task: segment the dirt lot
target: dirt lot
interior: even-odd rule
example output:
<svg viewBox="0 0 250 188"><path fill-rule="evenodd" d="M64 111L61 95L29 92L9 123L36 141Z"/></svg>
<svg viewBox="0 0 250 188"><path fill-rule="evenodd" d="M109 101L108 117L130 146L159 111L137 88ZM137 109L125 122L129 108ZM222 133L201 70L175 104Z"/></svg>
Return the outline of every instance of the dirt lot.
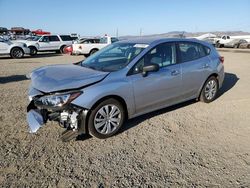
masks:
<svg viewBox="0 0 250 188"><path fill-rule="evenodd" d="M27 89L30 82L24 76L33 69L44 65L75 62L83 58L82 56L57 56L50 54L33 58L26 58L19 60L15 60L5 57L0 57L0 94L1 98L0 109L0 186L6 187L133 187L250 187L250 58L250 53L242 53L220 52L225 58L225 69L226 73L224 85L217 100L209 104L193 101L145 115L127 122L120 134L105 140L84 137L77 141L63 142L58 138L63 130L55 123L49 123L41 129L37 135L27 133L26 113L27 99Z"/></svg>

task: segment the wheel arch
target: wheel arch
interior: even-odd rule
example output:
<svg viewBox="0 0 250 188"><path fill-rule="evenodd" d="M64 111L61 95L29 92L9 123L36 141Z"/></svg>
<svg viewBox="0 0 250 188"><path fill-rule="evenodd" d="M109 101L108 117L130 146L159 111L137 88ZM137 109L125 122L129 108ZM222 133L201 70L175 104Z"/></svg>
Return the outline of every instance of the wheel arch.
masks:
<svg viewBox="0 0 250 188"><path fill-rule="evenodd" d="M34 45L29 45L28 48L35 48L37 50L39 49Z"/></svg>
<svg viewBox="0 0 250 188"><path fill-rule="evenodd" d="M100 51L99 50L99 49L95 47L96 48L92 48L89 52L90 53L94 50Z"/></svg>
<svg viewBox="0 0 250 188"><path fill-rule="evenodd" d="M212 78L210 77L215 77L217 81L218 85L219 83L219 74L217 73L212 73L212 75L211 73L203 83L199 90L199 91L198 95L196 99L198 100L199 99L203 88L208 79Z"/></svg>
<svg viewBox="0 0 250 188"><path fill-rule="evenodd" d="M88 125L89 127L88 123L91 112L95 107L103 101L111 98L116 100L120 102L122 105L124 109L125 113L125 120L128 119L128 112L127 105L125 101L121 96L115 95L108 95L106 96L105 96L96 101L91 107L86 115L85 120L85 124L80 126L85 126L80 128L82 129L80 130L85 130L82 132L87 133L88 133L88 128L89 130Z"/></svg>
<svg viewBox="0 0 250 188"><path fill-rule="evenodd" d="M115 95L108 95L104 97L103 97L98 100L92 105L91 110L94 108L103 101L108 99L112 98L120 102L122 105L124 109L126 117L124 118L128 118L128 112L127 105L125 101L121 96Z"/></svg>

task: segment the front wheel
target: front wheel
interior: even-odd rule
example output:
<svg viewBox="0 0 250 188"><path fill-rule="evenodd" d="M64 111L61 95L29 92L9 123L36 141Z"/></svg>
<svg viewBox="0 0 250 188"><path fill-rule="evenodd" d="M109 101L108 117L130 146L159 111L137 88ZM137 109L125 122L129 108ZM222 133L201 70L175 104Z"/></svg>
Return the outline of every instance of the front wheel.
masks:
<svg viewBox="0 0 250 188"><path fill-rule="evenodd" d="M95 49L92 49L89 54L90 55L91 55L97 52L99 50Z"/></svg>
<svg viewBox="0 0 250 188"><path fill-rule="evenodd" d="M16 47L12 49L10 53L11 57L17 59L18 58L22 58L24 55L24 53L22 49L17 47Z"/></svg>
<svg viewBox="0 0 250 188"><path fill-rule="evenodd" d="M200 99L202 102L209 103L213 101L213 99L214 101L218 92L218 88L219 88L217 79L215 79L217 78L213 76L209 78L204 85L200 95Z"/></svg>
<svg viewBox="0 0 250 188"><path fill-rule="evenodd" d="M117 133L122 126L124 122L125 118L125 114L124 109L122 105L119 101L116 100L111 98L103 101L99 104L92 110L89 118L88 125L89 132L91 135L101 139L104 139L112 136Z"/></svg>

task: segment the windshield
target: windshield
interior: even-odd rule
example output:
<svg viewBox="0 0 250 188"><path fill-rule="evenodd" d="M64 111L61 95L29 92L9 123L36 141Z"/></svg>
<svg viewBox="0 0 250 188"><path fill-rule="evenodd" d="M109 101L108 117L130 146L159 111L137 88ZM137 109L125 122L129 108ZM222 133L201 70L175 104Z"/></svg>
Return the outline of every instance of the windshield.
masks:
<svg viewBox="0 0 250 188"><path fill-rule="evenodd" d="M29 41L37 41L42 37L40 36L32 36L34 37L30 37L25 40Z"/></svg>
<svg viewBox="0 0 250 188"><path fill-rule="evenodd" d="M84 67L85 67L100 71L111 72L119 70L123 68L129 63L147 47L148 45L144 44L126 43L115 43L106 47L92 55L80 64Z"/></svg>

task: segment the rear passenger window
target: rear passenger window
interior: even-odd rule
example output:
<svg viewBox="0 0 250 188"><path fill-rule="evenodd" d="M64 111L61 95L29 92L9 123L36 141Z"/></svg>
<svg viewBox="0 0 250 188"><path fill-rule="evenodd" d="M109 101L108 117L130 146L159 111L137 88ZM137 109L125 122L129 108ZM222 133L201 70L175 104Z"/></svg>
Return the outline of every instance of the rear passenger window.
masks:
<svg viewBox="0 0 250 188"><path fill-rule="evenodd" d="M179 45L180 54L182 62L185 62L195 60L203 57L207 55L210 51L207 53L203 45L202 45L198 43L184 42L180 42Z"/></svg>
<svg viewBox="0 0 250 188"><path fill-rule="evenodd" d="M59 36L49 36L49 40L52 42L56 41L60 41L58 37Z"/></svg>
<svg viewBox="0 0 250 188"><path fill-rule="evenodd" d="M205 46L204 45L204 49L207 56L208 54L209 56L211 49Z"/></svg>

